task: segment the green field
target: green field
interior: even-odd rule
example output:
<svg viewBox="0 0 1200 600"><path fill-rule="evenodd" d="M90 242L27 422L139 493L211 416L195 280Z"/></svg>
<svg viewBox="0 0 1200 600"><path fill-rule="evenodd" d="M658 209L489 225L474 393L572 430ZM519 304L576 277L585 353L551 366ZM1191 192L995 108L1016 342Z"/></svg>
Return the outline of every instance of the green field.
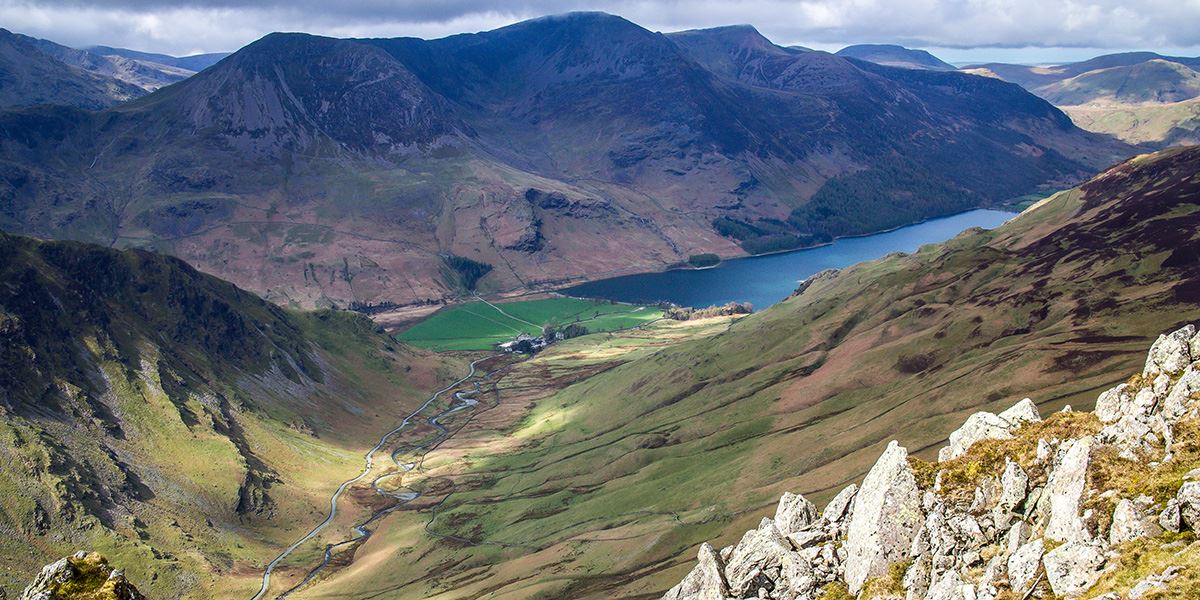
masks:
<svg viewBox="0 0 1200 600"><path fill-rule="evenodd" d="M523 333L538 335L545 324L564 325L580 322L591 333L611 331L638 326L662 318L662 311L653 307L623 304L612 304L600 301L569 298L549 298L547 299L499 303L494 306L482 301L474 301L446 308L395 336L398 340L420 347L437 351L466 350L488 350Z"/></svg>

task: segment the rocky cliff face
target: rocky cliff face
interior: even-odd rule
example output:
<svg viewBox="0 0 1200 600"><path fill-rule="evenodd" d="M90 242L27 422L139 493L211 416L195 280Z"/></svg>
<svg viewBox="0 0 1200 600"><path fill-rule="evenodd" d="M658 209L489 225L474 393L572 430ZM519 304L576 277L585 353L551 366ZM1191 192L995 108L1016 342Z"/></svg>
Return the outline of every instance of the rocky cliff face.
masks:
<svg viewBox="0 0 1200 600"><path fill-rule="evenodd" d="M996 600L1030 598L1194 598L1200 589L1200 551L1194 534L1200 523L1200 333L1189 325L1158 338L1151 348L1143 371L1099 396L1093 413L1062 411L1043 420L1029 398L999 414L978 412L950 436L936 463L921 462L893 441L859 486L849 485L820 512L800 495L784 493L774 519L766 518L736 544L717 551L707 544L700 546L698 566L662 598L669 600L744 598L805 599L857 597L867 599Z"/></svg>

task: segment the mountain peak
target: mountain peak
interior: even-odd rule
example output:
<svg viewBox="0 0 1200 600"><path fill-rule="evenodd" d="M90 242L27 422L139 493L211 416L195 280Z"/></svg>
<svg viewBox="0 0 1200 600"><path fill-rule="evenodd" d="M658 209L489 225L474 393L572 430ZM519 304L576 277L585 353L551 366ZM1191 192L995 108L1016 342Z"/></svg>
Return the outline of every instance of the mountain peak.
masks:
<svg viewBox="0 0 1200 600"><path fill-rule="evenodd" d="M882 65L913 69L936 70L957 70L954 66L939 59L925 50L907 48L899 45L889 44L860 44L846 47L836 53L839 56L858 59Z"/></svg>

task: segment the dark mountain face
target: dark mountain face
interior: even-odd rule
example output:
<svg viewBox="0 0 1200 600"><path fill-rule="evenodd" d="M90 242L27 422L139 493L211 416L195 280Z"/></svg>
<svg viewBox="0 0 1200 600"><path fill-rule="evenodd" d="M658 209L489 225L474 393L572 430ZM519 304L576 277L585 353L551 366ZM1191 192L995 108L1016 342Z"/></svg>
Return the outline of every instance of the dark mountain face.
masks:
<svg viewBox="0 0 1200 600"><path fill-rule="evenodd" d="M651 270L704 250L737 255L737 243L753 251L792 247L843 234L868 232L1017 196L1041 186L1069 183L1129 151L1125 147L1075 129L1057 109L1010 84L969 75L891 68L823 53L780 48L747 26L659 35L610 14L582 13L534 20L489 32L428 41L415 39L338 40L297 34L272 34L181 83L111 111L89 116L62 110L23 111L0 118L9 135L0 144L0 226L45 236L153 245L285 302L398 302L434 298L451 291L438 276L445 252L498 266L481 282L486 291L622 269ZM561 193L569 201L550 207L530 202L529 190Z"/></svg>
<svg viewBox="0 0 1200 600"><path fill-rule="evenodd" d="M878 44L863 44L849 46L840 50L836 54L843 57L859 59L887 66L915 69L921 69L945 71L955 70L954 66L939 59L927 51L906 48L898 45Z"/></svg>

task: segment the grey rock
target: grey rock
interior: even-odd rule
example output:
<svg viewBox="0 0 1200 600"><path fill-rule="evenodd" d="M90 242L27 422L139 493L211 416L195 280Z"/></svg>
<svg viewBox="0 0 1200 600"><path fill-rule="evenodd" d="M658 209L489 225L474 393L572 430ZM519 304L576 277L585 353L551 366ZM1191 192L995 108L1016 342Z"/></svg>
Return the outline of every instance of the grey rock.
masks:
<svg viewBox="0 0 1200 600"><path fill-rule="evenodd" d="M1134 585L1128 595L1129 600L1139 600L1151 594L1167 590L1169 582L1176 578L1182 569L1178 566L1170 566L1159 574L1151 575Z"/></svg>
<svg viewBox="0 0 1200 600"><path fill-rule="evenodd" d="M1178 502L1182 523L1194 531L1200 531L1200 481L1189 481L1184 483L1178 491L1175 498Z"/></svg>
<svg viewBox="0 0 1200 600"><path fill-rule="evenodd" d="M1092 442L1091 438L1065 441L1060 449L1058 459L1049 477L1044 494L1048 499L1045 510L1045 537L1059 541L1072 541L1090 538L1090 533L1082 514Z"/></svg>
<svg viewBox="0 0 1200 600"><path fill-rule="evenodd" d="M725 576L730 594L742 599L747 592L758 588L758 575L771 570L782 570L785 560L790 560L790 545L774 526L760 526L760 528L746 532L734 549L725 565ZM788 583L775 580L776 585Z"/></svg>
<svg viewBox="0 0 1200 600"><path fill-rule="evenodd" d="M925 596L926 600L975 600L973 586L967 584L957 570L949 570L937 577ZM969 592L963 588L970 588Z"/></svg>
<svg viewBox="0 0 1200 600"><path fill-rule="evenodd" d="M1115 545L1138 539L1157 536L1161 533L1162 529L1157 522L1157 515L1152 515L1153 500L1146 496L1142 496L1135 500L1125 499L1118 502L1114 510L1109 536L1109 543Z"/></svg>
<svg viewBox="0 0 1200 600"><path fill-rule="evenodd" d="M949 435L949 445L939 451L939 462L954 459L966 453L973 444L986 439L1010 439L1014 430L1024 423L1040 420L1040 415L1030 399L1026 398L999 415L983 411L972 414L961 427Z"/></svg>
<svg viewBox="0 0 1200 600"><path fill-rule="evenodd" d="M1099 578L1105 562L1104 554L1098 545L1084 542L1071 541L1046 553L1043 558L1043 563L1046 573L1047 580L1052 590L1056 595L1070 598L1080 596L1093 586Z"/></svg>
<svg viewBox="0 0 1200 600"><path fill-rule="evenodd" d="M1162 402L1162 413L1165 418L1172 421L1177 420L1188 412L1192 405L1192 399L1200 389L1200 371L1193 365L1188 365L1183 373Z"/></svg>
<svg viewBox="0 0 1200 600"><path fill-rule="evenodd" d="M1196 327L1190 324L1169 334L1160 335L1151 347L1147 359L1143 374L1148 375L1162 373L1174 376L1182 372L1192 361L1192 356L1189 345L1196 334Z"/></svg>
<svg viewBox="0 0 1200 600"><path fill-rule="evenodd" d="M850 484L839 492L826 506L822 514L822 519L832 525L842 523L849 513L858 490L857 484Z"/></svg>
<svg viewBox="0 0 1200 600"><path fill-rule="evenodd" d="M665 600L725 600L730 594L723 574L724 568L721 559L710 544L704 543L700 548L698 555L698 563L688 575L677 585L669 590L661 599Z"/></svg>
<svg viewBox="0 0 1200 600"><path fill-rule="evenodd" d="M1158 524L1166 531L1174 533L1180 533L1183 529L1183 522L1180 501L1176 498L1172 498L1167 501L1164 509L1160 514L1158 518Z"/></svg>
<svg viewBox="0 0 1200 600"><path fill-rule="evenodd" d="M907 451L893 440L868 473L857 495L849 523L844 547L847 553L844 571L845 582L852 593L857 594L869 578L884 575L891 563L904 559L924 519L921 512L920 495L908 461Z"/></svg>
<svg viewBox="0 0 1200 600"><path fill-rule="evenodd" d="M1002 529L1007 528L1018 509L1027 497L1029 476L1018 463L1008 460L1000 480L1000 492L993 510L993 519L996 529Z"/></svg>
<svg viewBox="0 0 1200 600"><path fill-rule="evenodd" d="M1134 398L1133 389L1130 385L1123 383L1102 393L1097 399L1094 412L1101 421L1107 423L1114 422L1129 414L1133 414Z"/></svg>
<svg viewBox="0 0 1200 600"><path fill-rule="evenodd" d="M1012 553L1008 560L1007 568L1010 585L1013 590L1022 594L1035 581L1045 550L1044 540L1038 538L1023 545L1017 551Z"/></svg>
<svg viewBox="0 0 1200 600"><path fill-rule="evenodd" d="M801 495L785 492L781 497L777 506L774 521L775 525L784 536L807 528L820 518L816 507Z"/></svg>

